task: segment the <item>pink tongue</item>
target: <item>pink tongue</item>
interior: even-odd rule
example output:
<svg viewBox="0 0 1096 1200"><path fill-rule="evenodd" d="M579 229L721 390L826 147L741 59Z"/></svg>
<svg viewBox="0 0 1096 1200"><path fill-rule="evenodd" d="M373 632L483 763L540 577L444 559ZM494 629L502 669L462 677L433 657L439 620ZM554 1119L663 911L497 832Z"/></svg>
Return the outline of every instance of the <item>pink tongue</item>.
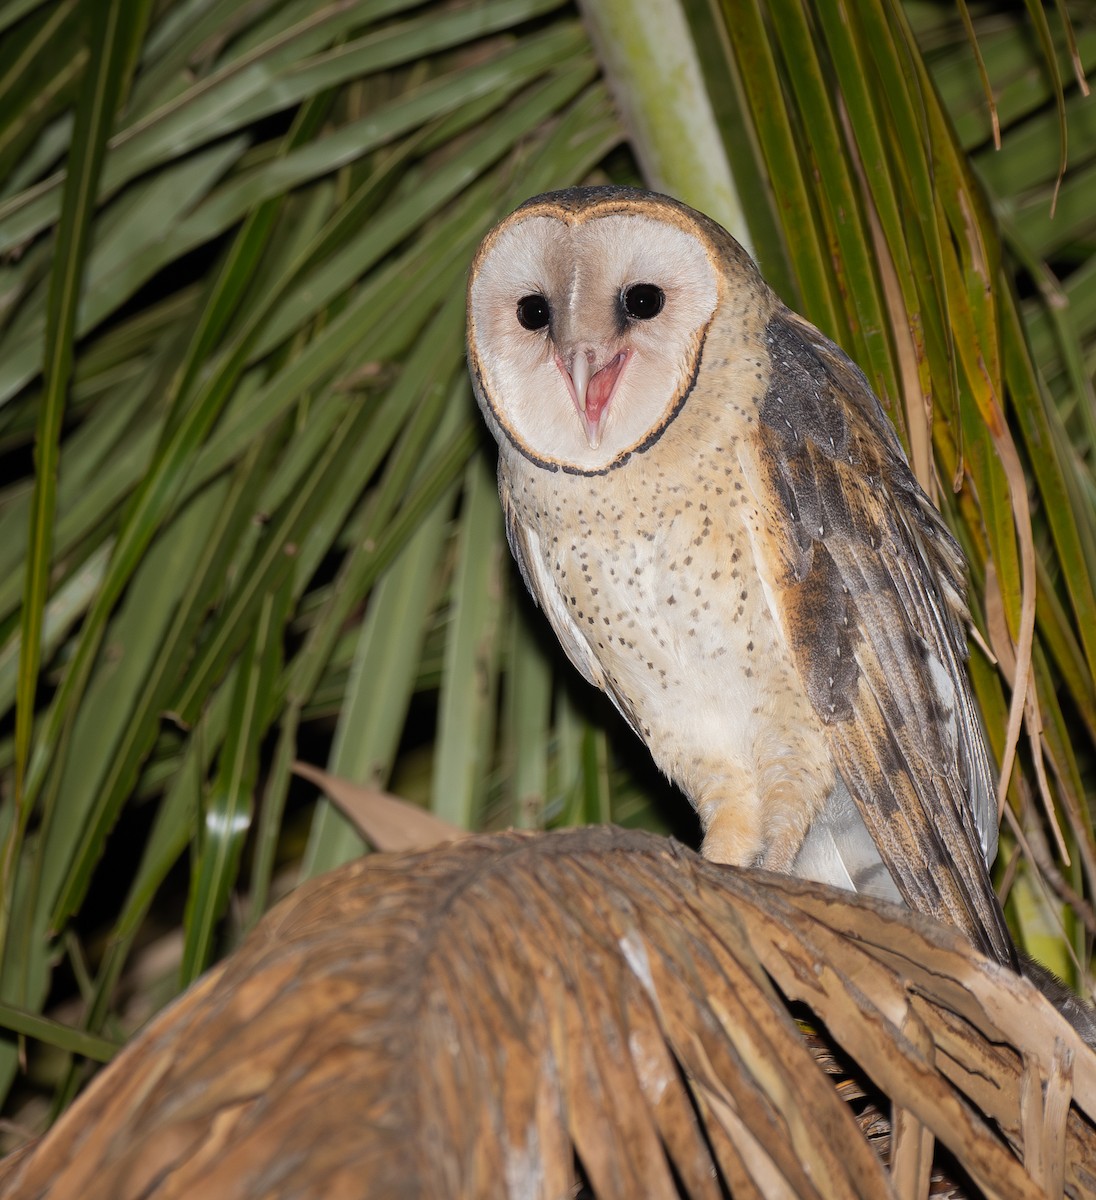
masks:
<svg viewBox="0 0 1096 1200"><path fill-rule="evenodd" d="M600 420L602 413L612 396L616 383L625 360L626 354L622 351L590 379L586 394L585 416L588 423L595 424Z"/></svg>

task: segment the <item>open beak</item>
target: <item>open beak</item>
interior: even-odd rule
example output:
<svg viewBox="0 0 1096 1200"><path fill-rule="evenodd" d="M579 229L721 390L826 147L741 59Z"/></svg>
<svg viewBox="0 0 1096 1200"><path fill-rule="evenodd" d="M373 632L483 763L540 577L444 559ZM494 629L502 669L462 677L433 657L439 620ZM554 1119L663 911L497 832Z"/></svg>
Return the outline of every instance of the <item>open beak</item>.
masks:
<svg viewBox="0 0 1096 1200"><path fill-rule="evenodd" d="M609 407L626 364L632 352L626 349L619 352L603 365L597 366L594 351L579 348L574 354L569 367L560 355L556 353L556 363L566 383L577 412L583 422L587 440L591 449L597 449L601 440L603 418Z"/></svg>

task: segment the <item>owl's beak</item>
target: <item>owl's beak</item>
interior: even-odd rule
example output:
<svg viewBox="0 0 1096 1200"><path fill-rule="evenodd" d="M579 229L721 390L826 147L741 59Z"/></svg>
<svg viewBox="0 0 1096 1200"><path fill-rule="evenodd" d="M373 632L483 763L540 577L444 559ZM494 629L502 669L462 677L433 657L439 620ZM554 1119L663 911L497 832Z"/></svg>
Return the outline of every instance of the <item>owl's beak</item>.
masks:
<svg viewBox="0 0 1096 1200"><path fill-rule="evenodd" d="M578 415L582 418L588 443L592 450L600 445L602 420L609 406L624 368L631 355L631 350L623 349L603 365L597 366L594 351L580 348L574 354L569 368L560 354L556 354L556 362L567 384Z"/></svg>

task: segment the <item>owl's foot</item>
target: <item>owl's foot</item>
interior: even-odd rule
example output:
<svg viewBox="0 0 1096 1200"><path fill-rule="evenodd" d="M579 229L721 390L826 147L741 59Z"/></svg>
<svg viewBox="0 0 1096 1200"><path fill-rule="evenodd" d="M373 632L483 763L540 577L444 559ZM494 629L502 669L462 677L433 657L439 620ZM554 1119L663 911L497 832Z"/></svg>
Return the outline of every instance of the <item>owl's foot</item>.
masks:
<svg viewBox="0 0 1096 1200"><path fill-rule="evenodd" d="M761 865L765 848L757 812L740 805L724 804L709 810L711 816L701 813L706 832L701 848L702 856L712 861L740 867L751 867Z"/></svg>
<svg viewBox="0 0 1096 1200"><path fill-rule="evenodd" d="M760 807L726 803L709 809L710 814L705 821L706 831L701 850L704 857L710 860L740 867L759 867L777 873L792 874L792 868L803 842L811 815L806 811L783 813L777 830L763 828Z"/></svg>

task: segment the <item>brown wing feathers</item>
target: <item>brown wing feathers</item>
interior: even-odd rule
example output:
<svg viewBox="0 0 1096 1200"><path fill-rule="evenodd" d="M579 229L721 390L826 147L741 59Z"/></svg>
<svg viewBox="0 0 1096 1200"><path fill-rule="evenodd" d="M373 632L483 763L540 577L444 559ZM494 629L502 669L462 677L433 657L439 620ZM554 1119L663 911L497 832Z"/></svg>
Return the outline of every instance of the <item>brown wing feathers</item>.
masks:
<svg viewBox="0 0 1096 1200"><path fill-rule="evenodd" d="M958 550L909 471L893 433L861 373L832 343L791 313L781 312L771 320L766 333L772 372L760 417L762 467L780 511L767 532L780 542L777 605L811 702L827 723L836 762L901 893L912 907L958 926L987 953L1003 962L1014 963L1014 951L988 876L983 845L991 843L985 806L993 798L989 765L961 664L965 654Z"/></svg>

